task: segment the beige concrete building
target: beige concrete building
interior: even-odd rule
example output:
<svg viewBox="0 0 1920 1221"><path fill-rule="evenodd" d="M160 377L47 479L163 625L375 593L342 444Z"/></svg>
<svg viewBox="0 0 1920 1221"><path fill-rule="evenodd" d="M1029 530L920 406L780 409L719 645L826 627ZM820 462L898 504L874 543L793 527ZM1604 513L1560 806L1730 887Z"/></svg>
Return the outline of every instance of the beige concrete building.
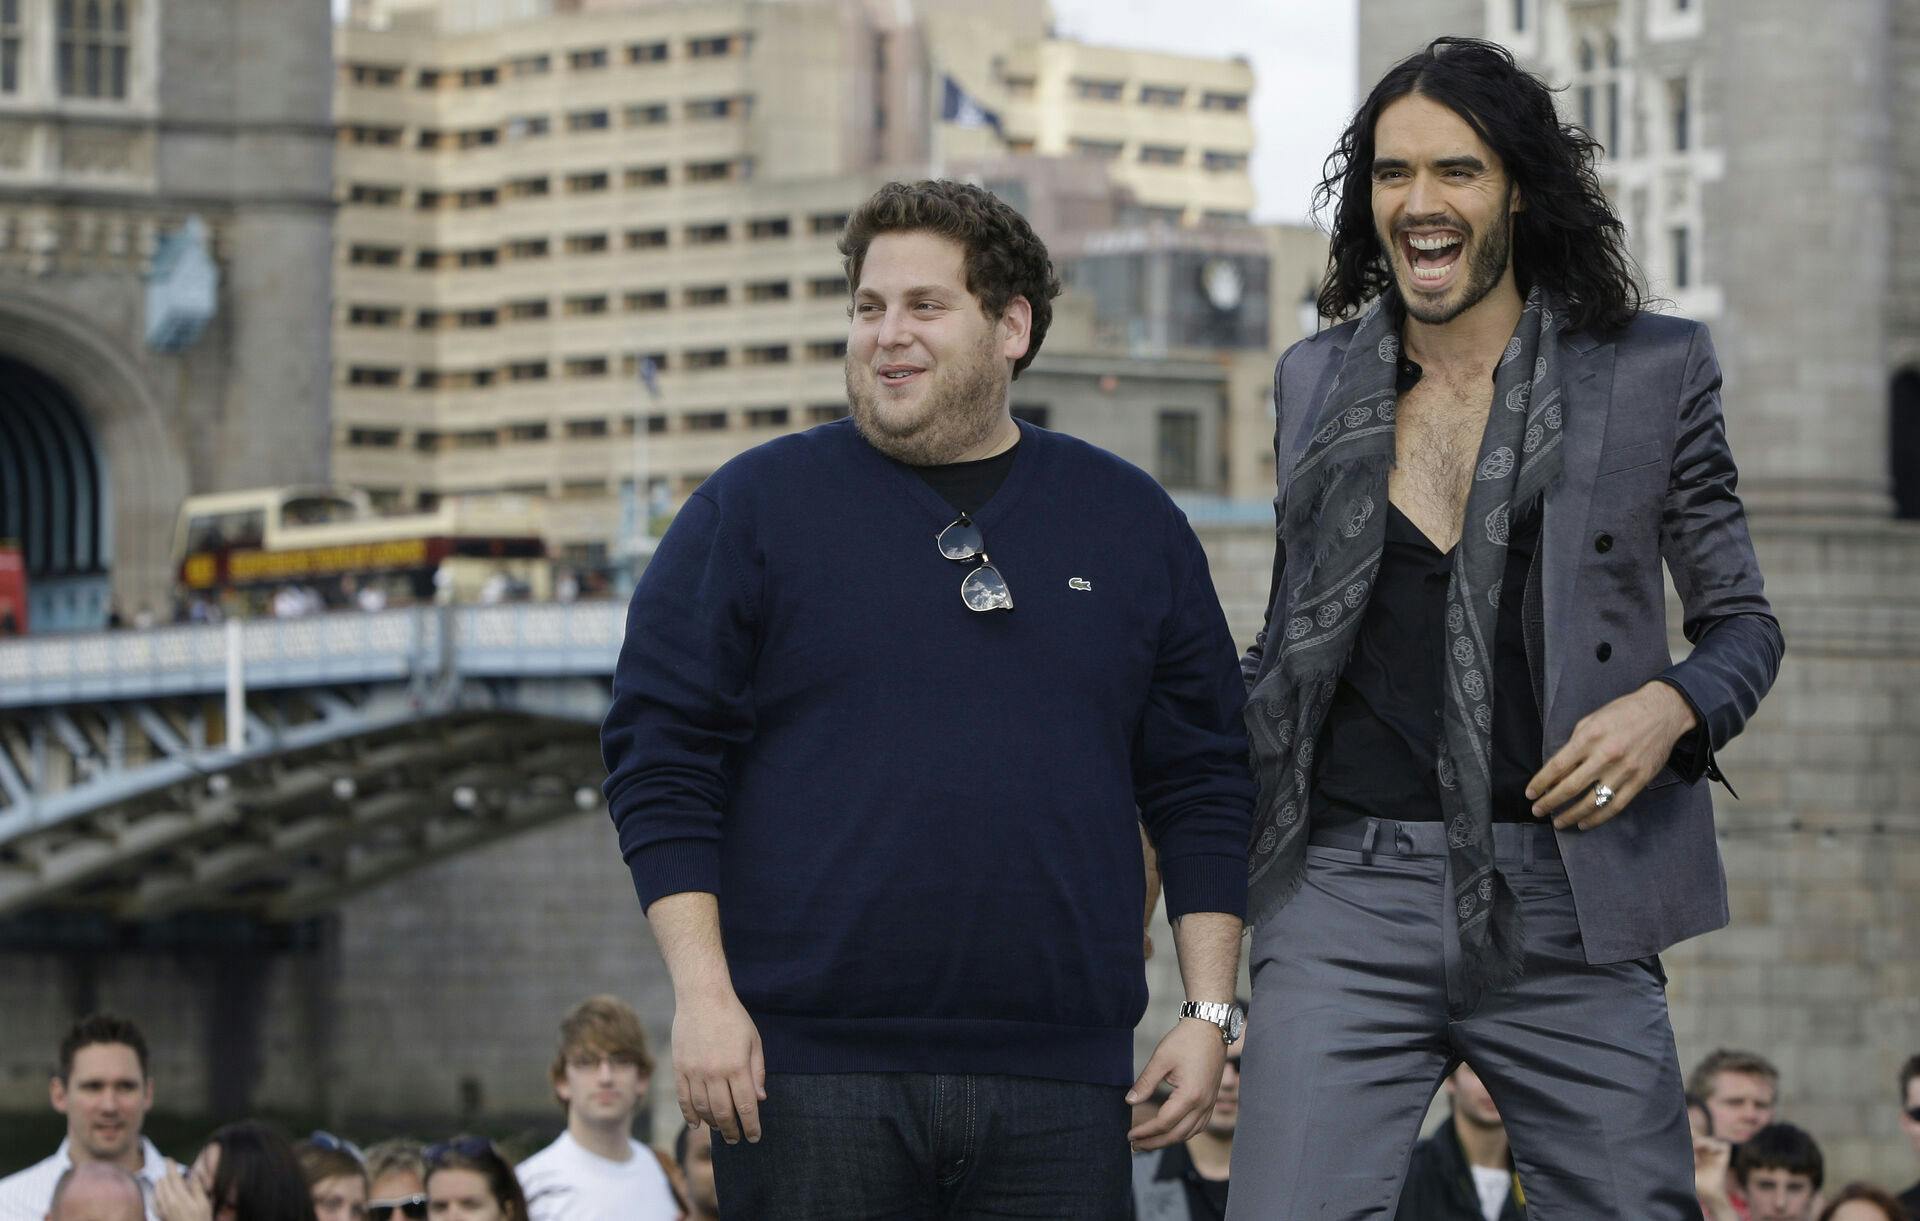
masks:
<svg viewBox="0 0 1920 1221"><path fill-rule="evenodd" d="M1243 221L1251 207L1249 69L1241 63L1097 49L1044 40L1044 5L900 6L845 0L619 3L367 0L337 32L336 474L395 507L452 495L545 494L557 542L579 562L599 564L622 529L624 491L644 466L656 500L680 498L734 453L776 434L842 415L846 292L835 244L847 211L881 182L1013 155L1015 182L1068 158L1089 207L1036 218L1051 241L1098 223ZM1086 412L1037 402L1041 417L1150 458L1161 404L1124 426L1088 363L1054 342L1030 378L1053 383L1046 397L1089 395ZM937 122L940 91L949 77L1003 119L1004 133ZM1225 491L1218 461L1226 432L1201 429L1202 491Z"/></svg>

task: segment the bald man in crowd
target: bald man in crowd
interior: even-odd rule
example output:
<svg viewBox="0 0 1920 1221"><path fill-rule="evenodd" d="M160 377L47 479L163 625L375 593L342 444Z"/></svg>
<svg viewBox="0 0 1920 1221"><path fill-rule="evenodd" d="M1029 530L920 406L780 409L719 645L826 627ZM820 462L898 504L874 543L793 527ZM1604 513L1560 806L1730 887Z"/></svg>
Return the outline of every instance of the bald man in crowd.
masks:
<svg viewBox="0 0 1920 1221"><path fill-rule="evenodd" d="M128 1171L114 1164L102 1162L84 1162L76 1165L62 1174L56 1185L47 1216L47 1221L145 1221L145 1203L140 1181Z"/></svg>

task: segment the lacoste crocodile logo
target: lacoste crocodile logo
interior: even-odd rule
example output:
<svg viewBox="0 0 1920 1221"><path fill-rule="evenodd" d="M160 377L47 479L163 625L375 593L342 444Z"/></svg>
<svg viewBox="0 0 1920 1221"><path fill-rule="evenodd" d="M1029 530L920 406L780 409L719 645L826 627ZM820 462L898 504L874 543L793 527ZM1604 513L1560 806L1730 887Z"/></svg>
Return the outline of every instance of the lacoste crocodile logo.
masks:
<svg viewBox="0 0 1920 1221"><path fill-rule="evenodd" d="M1077 591L1089 592L1093 589L1091 583L1086 579L1079 577L1074 577L1069 580L1068 584L1070 588Z"/></svg>

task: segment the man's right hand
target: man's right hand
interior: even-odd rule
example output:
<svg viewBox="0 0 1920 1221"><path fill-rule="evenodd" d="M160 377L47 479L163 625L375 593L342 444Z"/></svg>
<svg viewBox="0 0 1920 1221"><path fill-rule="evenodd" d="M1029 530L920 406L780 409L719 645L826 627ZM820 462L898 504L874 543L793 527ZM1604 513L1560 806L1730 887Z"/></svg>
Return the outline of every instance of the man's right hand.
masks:
<svg viewBox="0 0 1920 1221"><path fill-rule="evenodd" d="M736 1144L743 1135L750 1143L759 1141L762 1133L758 1104L766 1099L764 1054L758 1030L734 993L729 988L723 993L677 999L672 1032L671 1051L678 1103L688 1125L711 1124L728 1144Z"/></svg>

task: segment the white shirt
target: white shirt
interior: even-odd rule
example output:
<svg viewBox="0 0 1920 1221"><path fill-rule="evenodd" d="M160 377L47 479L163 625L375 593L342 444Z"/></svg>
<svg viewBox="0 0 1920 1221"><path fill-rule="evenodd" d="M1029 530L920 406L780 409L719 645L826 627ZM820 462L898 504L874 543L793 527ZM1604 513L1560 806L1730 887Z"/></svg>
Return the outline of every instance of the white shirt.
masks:
<svg viewBox="0 0 1920 1221"><path fill-rule="evenodd" d="M1511 1191L1512 1175L1508 1170L1474 1165L1470 1169L1477 1189L1485 1221L1497 1221Z"/></svg>
<svg viewBox="0 0 1920 1221"><path fill-rule="evenodd" d="M0 1180L0 1221L44 1221L50 1207L54 1190L60 1178L72 1165L68 1142L64 1139L54 1154L34 1165ZM152 1142L142 1137L143 1163L138 1176L143 1180L149 1221L157 1221L153 1208L153 1186L165 1175L166 1163Z"/></svg>
<svg viewBox="0 0 1920 1221"><path fill-rule="evenodd" d="M613 1162L582 1147L569 1132L563 1132L551 1145L517 1165L516 1174L528 1200L530 1221L677 1221L680 1213L664 1172L653 1150L629 1138L630 1155L626 1162Z"/></svg>

